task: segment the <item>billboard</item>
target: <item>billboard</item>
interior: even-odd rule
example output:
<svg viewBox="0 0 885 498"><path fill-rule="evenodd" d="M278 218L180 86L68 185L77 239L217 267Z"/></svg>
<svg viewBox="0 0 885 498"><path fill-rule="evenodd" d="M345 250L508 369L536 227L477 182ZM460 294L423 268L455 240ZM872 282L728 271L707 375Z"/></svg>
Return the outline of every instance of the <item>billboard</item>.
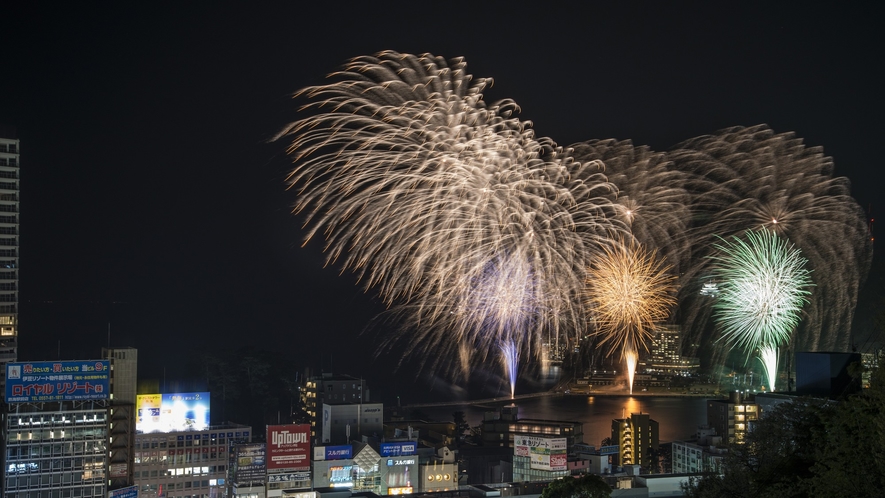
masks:
<svg viewBox="0 0 885 498"><path fill-rule="evenodd" d="M136 402L136 430L142 432L167 432L206 429L210 423L210 394L206 392L195 392L193 393L179 393L138 395Z"/></svg>
<svg viewBox="0 0 885 498"><path fill-rule="evenodd" d="M108 491L108 498L137 498L139 485L135 485Z"/></svg>
<svg viewBox="0 0 885 498"><path fill-rule="evenodd" d="M43 402L108 399L110 392L109 388L110 372L109 360L85 360L79 361L32 362L6 364L6 385L5 398L7 403L32 402Z"/></svg>
<svg viewBox="0 0 885 498"><path fill-rule="evenodd" d="M416 454L417 448L417 443L413 441L406 442L380 443L380 456L384 457L393 456L403 456Z"/></svg>
<svg viewBox="0 0 885 498"><path fill-rule="evenodd" d="M552 471L561 471L567 469L567 438L545 438L530 436L515 435L514 438L514 455L519 456L530 457L530 469Z"/></svg>
<svg viewBox="0 0 885 498"><path fill-rule="evenodd" d="M265 444L261 443L255 443L253 444L244 444L234 445L231 454L231 462L230 469L233 483L237 485L264 484L266 473L266 457Z"/></svg>
<svg viewBox="0 0 885 498"><path fill-rule="evenodd" d="M273 425L267 426L267 469L272 470L310 470L310 443L309 438L310 424L288 424L286 425Z"/></svg>
<svg viewBox="0 0 885 498"><path fill-rule="evenodd" d="M336 446L315 446L313 452L313 459L316 461L352 459L352 445L338 445Z"/></svg>

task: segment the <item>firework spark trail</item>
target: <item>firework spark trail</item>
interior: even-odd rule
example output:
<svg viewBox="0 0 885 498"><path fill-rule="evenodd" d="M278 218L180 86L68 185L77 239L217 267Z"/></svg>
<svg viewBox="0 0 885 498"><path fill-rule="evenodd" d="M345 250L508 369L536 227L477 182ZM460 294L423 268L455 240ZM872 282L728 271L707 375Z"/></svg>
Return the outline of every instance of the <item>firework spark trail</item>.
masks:
<svg viewBox="0 0 885 498"><path fill-rule="evenodd" d="M720 291L714 306L714 318L721 332L721 338L726 344L739 347L746 351L748 357L759 351L767 368L773 366L774 371L768 371L769 384L773 384L776 378L776 356L778 347L788 342L799 322L803 306L807 303L812 285L811 274L806 268L807 261L795 246L771 230L762 227L760 231L748 231L743 238L736 236L713 246L720 252L711 258L715 263L714 273L720 284ZM775 357L773 363L770 358L773 353Z"/></svg>
<svg viewBox="0 0 885 498"><path fill-rule="evenodd" d="M650 254L641 246L632 241L628 243L615 244L605 248L603 255L593 261L587 272L586 304L594 319L600 347L607 347L609 354L619 352L622 358L632 362L635 370L636 355L642 350L648 351L647 341L651 338L655 324L666 321L675 302L675 277L667 273L668 268L657 259L654 250ZM629 386L632 393L632 378Z"/></svg>
<svg viewBox="0 0 885 498"><path fill-rule="evenodd" d="M595 167L571 161L551 140L536 140L529 124L514 117L519 108L509 99L487 105L481 96L492 80L469 76L464 60L387 52L353 59L331 77L332 83L302 89L297 95L311 100L303 109L312 115L291 124L277 137L291 136L290 153L296 165L289 178L291 188L299 193L294 210L306 217L307 239L323 235L329 263L353 271L367 288L372 288L408 322L399 337L390 337L385 347L405 343L406 353L423 354L427 367L460 369L464 343L484 353L494 349L498 339L488 320L463 307L491 265L502 257L531 269L538 311L520 333L519 349L537 354L541 330L557 331L583 322L582 308L571 303L583 286L583 267L593 245L621 229L617 222L596 214L613 210L605 195L614 188L598 175L594 184L573 180L572 172ZM479 311L498 318L504 312L490 307Z"/></svg>
<svg viewBox="0 0 885 498"><path fill-rule="evenodd" d="M773 230L793 242L810 261L815 287L794 345L801 350L847 350L850 338L850 328L859 291L871 264L872 248L868 238L862 209L850 195L848 179L840 177L833 178L833 161L818 147L807 147L791 133L776 134L764 125L748 128L735 127L684 142L667 155L677 168L690 176L685 188L691 193L695 224L692 230L693 246L696 250L692 257L694 265L686 270L686 279L695 279L709 274L709 251L717 236L727 237L763 226ZM686 312L684 329L689 343L700 344L709 342L709 331L705 326L709 311L694 286L685 285L680 296L680 309Z"/></svg>
<svg viewBox="0 0 885 498"><path fill-rule="evenodd" d="M515 395L515 386L517 378L517 372L519 357L519 349L516 343L512 340L506 340L499 344L502 354L502 361L510 383L510 391L511 399L513 399Z"/></svg>
<svg viewBox="0 0 885 498"><path fill-rule="evenodd" d="M769 347L767 346L760 349L759 357L765 371L768 382L769 392L775 391L778 368L778 351L777 347Z"/></svg>

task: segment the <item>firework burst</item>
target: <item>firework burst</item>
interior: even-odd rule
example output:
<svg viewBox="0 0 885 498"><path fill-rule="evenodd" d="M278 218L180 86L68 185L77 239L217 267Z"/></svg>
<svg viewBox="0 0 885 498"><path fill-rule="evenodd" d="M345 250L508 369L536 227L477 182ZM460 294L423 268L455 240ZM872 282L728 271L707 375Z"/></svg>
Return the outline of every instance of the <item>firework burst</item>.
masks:
<svg viewBox="0 0 885 498"><path fill-rule="evenodd" d="M568 150L576 160L582 163L598 161L604 164L606 178L618 188L615 201L616 215L629 229L634 238L643 246L655 248L673 274L679 274L690 255L690 238L686 236L688 225L691 219L690 199L685 187L686 175L674 169L665 154L655 152L644 146L635 146L628 140L620 141L610 139L589 141L571 145Z"/></svg>
<svg viewBox="0 0 885 498"><path fill-rule="evenodd" d="M634 242L625 244L615 244L605 248L604 253L592 263L587 272L586 305L594 319L600 347L606 347L609 355L618 351L623 359L627 359L628 375L632 378L631 364L634 369L639 351L648 349L647 342L652 336L655 324L666 320L676 302L673 296L675 289L675 277L667 273L668 269L657 259L654 250L650 253ZM632 379L629 386L632 394Z"/></svg>
<svg viewBox="0 0 885 498"><path fill-rule="evenodd" d="M687 175L686 188L691 195L693 252L690 266L685 269L685 279L695 285L683 285L680 301L687 344L710 344L710 330L706 325L710 310L707 298L700 296L700 287L711 274L711 250L718 236L729 237L763 226L792 242L809 261L815 286L794 344L800 350L847 350L850 338L850 330L859 290L871 265L872 249L866 230L863 211L850 195L848 179L834 176L832 158L824 156L821 147L807 147L791 133L776 134L764 125L747 128L737 127L684 142L667 155L675 167ZM687 354L698 355L692 348L683 348Z"/></svg>
<svg viewBox="0 0 885 498"><path fill-rule="evenodd" d="M571 173L595 166L572 162L551 140L536 140L529 124L514 117L519 108L509 99L486 105L481 96L492 80L469 76L464 60L385 52L353 59L325 85L304 88L297 96L311 100L302 110L312 115L291 124L279 136L291 136L290 153L296 166L288 179L298 196L294 211L304 216L308 240L320 234L325 238L328 261L355 272L367 289L372 288L407 322L401 337L390 337L387 347L402 339L407 353L422 353L426 366L459 369L465 364L464 343L477 352L482 360L507 335L521 352L537 354L540 332L580 323L582 310L570 299L582 289L583 262L596 240L604 240L621 227L598 214L612 210L602 193L613 189L600 175L597 184L576 183ZM528 291L525 281L507 277L521 272L531 277ZM490 297L490 288L504 293Z"/></svg>
<svg viewBox="0 0 885 498"><path fill-rule="evenodd" d="M759 352L766 367L769 383L773 387L776 376L776 348L788 341L799 322L802 308L808 301L812 284L810 273L806 268L807 261L798 249L773 231L763 228L758 231L747 232L743 238L735 236L716 245L719 254L711 258L716 262L715 273L720 289L714 308L714 318L726 343L744 349L750 355Z"/></svg>

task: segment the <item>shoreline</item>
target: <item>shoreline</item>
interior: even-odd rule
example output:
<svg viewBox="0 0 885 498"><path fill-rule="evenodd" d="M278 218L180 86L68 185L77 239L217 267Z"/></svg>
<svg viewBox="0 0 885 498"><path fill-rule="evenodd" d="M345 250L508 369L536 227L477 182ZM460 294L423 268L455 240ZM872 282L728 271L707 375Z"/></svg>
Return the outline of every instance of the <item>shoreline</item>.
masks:
<svg viewBox="0 0 885 498"><path fill-rule="evenodd" d="M513 397L505 396L472 400L456 400L424 403L406 404L395 407L399 409L410 408L426 408L452 406L479 406L511 401L515 402L520 400L547 397L624 397L663 397L706 398L727 398L727 393L715 393L669 392L648 391L631 393L623 392L597 391L565 392L547 392L520 394Z"/></svg>

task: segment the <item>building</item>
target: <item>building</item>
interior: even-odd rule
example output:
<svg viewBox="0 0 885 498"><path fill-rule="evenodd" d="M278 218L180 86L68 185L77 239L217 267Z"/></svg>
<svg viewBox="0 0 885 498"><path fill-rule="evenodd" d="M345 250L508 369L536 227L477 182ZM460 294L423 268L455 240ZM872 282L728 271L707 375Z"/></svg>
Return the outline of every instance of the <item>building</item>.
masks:
<svg viewBox="0 0 885 498"><path fill-rule="evenodd" d="M134 455L134 482L139 488L139 498L159 498L192 497L203 498L224 496L229 462L229 448L232 443L249 443L253 434L249 426L228 424L192 431L139 433L135 436Z"/></svg>
<svg viewBox="0 0 885 498"><path fill-rule="evenodd" d="M680 353L680 334L678 325L657 325L653 334L648 356L645 362L645 371L674 375L689 375L695 372L700 366L699 358L683 357Z"/></svg>
<svg viewBox="0 0 885 498"><path fill-rule="evenodd" d="M545 438L541 437L516 435L514 439L513 468L513 481L518 482L549 481L562 477L570 476L571 472L568 467L568 444L566 438Z"/></svg>
<svg viewBox="0 0 885 498"><path fill-rule="evenodd" d="M324 404L357 404L370 402L369 391L364 380L347 375L335 375L331 373L324 373L320 376L308 377L301 391L301 402L312 426L311 437L313 445L321 445L325 443L323 439L323 427L322 408Z"/></svg>
<svg viewBox="0 0 885 498"><path fill-rule="evenodd" d="M676 441L671 444L672 458L672 474L690 473L694 474L711 471L717 471L727 450L723 447L721 436L716 435L715 430L706 426L701 426L692 441Z"/></svg>
<svg viewBox="0 0 885 498"><path fill-rule="evenodd" d="M758 419L758 407L753 400L745 399L740 392L735 391L731 393L728 400L715 399L707 401L707 412L708 426L715 430L728 443L736 442L740 443L752 428L752 424Z"/></svg>
<svg viewBox="0 0 885 498"><path fill-rule="evenodd" d="M566 438L569 450L577 443L583 443L583 424L579 422L567 421L556 421L533 419L523 419L518 417L518 406L514 405L502 406L498 411L486 412L482 424L482 437L483 445L487 447L494 446L513 448L515 436L561 437Z"/></svg>
<svg viewBox="0 0 885 498"><path fill-rule="evenodd" d="M6 363L4 370L8 389L2 429L5 446L2 463L4 496L14 498L93 498L104 497L111 490L126 486L131 478L127 466L112 466L110 438L113 428L114 407L110 399L111 368L108 360L69 361ZM111 478L112 471L119 475Z"/></svg>
<svg viewBox="0 0 885 498"><path fill-rule="evenodd" d="M651 450L659 450L659 429L658 422L650 418L649 414L634 413L628 418L616 419L612 420L612 441L616 442L619 446L618 460L620 465L637 465L648 468L653 465Z"/></svg>
<svg viewBox="0 0 885 498"><path fill-rule="evenodd" d="M322 444L337 445L349 444L354 439L358 440L363 436L378 438L383 435L383 403L333 404L323 403L322 408Z"/></svg>
<svg viewBox="0 0 885 498"><path fill-rule="evenodd" d="M5 392L5 383L2 376L5 371L5 363L17 361L18 331L18 274L19 260L18 256L19 228L19 168L20 144L13 130L0 130L0 392Z"/></svg>
<svg viewBox="0 0 885 498"><path fill-rule="evenodd" d="M61 498L104 498L109 493L107 485L109 405L107 400L67 401L53 403L17 404L12 405L5 424L6 457L3 486L6 498L25 498L51 496Z"/></svg>

